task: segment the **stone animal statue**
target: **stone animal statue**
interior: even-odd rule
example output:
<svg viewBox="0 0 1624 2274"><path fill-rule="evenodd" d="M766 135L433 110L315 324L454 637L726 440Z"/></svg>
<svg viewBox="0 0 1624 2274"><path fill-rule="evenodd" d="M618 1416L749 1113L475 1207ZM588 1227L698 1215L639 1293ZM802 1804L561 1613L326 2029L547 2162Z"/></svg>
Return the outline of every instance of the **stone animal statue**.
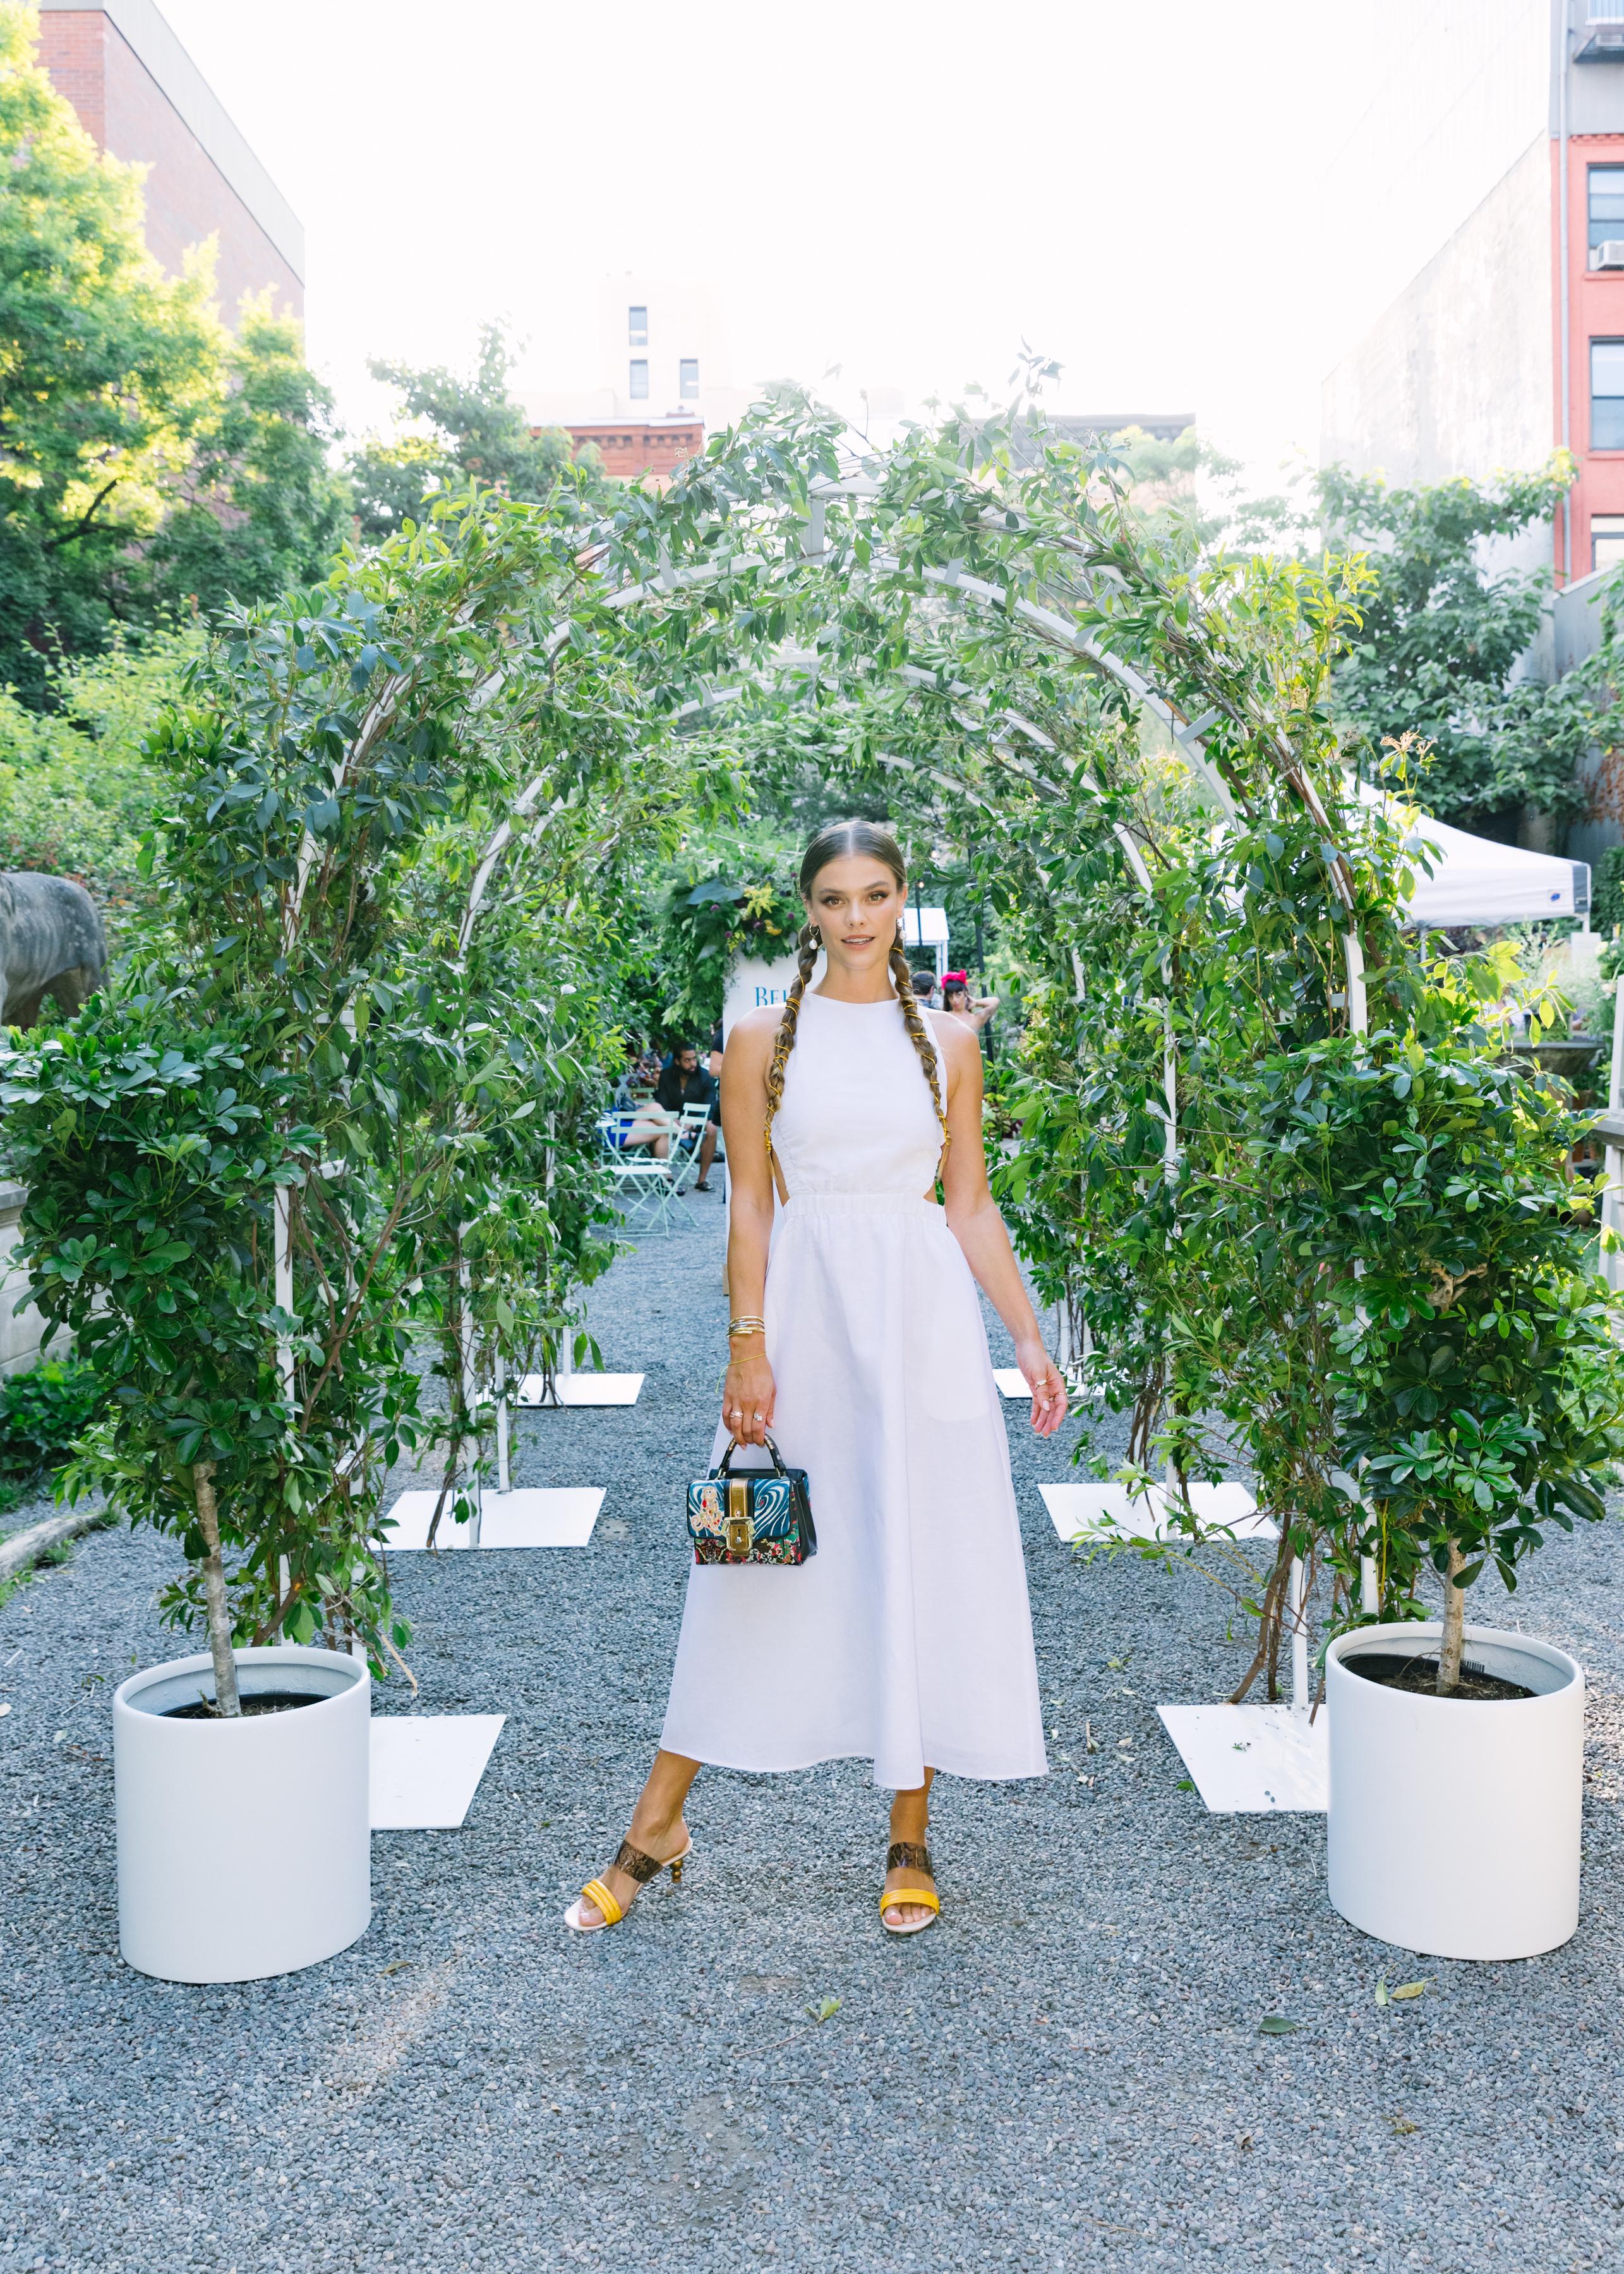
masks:
<svg viewBox="0 0 1624 2274"><path fill-rule="evenodd" d="M0 871L0 1023L25 1028L36 1023L44 997L50 996L64 1016L72 1016L103 983L109 957L102 919L85 888L71 880L33 871Z"/></svg>

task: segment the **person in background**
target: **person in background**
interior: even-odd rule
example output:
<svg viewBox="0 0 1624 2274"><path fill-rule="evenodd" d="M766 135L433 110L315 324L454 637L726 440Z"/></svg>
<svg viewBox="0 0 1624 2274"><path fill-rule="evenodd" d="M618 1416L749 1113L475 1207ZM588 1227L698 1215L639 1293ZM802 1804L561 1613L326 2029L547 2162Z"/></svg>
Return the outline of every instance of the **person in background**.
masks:
<svg viewBox="0 0 1624 2274"><path fill-rule="evenodd" d="M658 1058L628 1041L625 1046L626 1065L613 1096L613 1107L616 1114L631 1117L622 1126L618 1142L620 1152L632 1152L666 1140L675 1119L654 1102L653 1092L660 1071Z"/></svg>
<svg viewBox="0 0 1624 2274"><path fill-rule="evenodd" d="M710 1034L708 1060L709 1071L716 1085L716 1092L710 1110L710 1126L706 1134L710 1151L707 1154L702 1149L702 1178L696 1189L709 1189L709 1170L717 1150L722 1143L720 1108L720 1085L725 1048L724 1027L719 1020Z"/></svg>
<svg viewBox="0 0 1624 2274"><path fill-rule="evenodd" d="M658 1081L655 1103L676 1121L687 1105L704 1103L710 1111L701 1141L700 1174L695 1190L710 1191L709 1171L715 1155L718 1139L717 1102L719 1088L715 1076L700 1066L696 1045L688 1043L680 1045ZM658 1157L665 1157L669 1151L669 1131L653 1140L652 1148Z"/></svg>
<svg viewBox="0 0 1624 2274"><path fill-rule="evenodd" d="M937 983L934 973L928 970L914 970L912 975L912 983L914 995L921 1007L941 1008L937 994Z"/></svg>
<svg viewBox="0 0 1624 2274"><path fill-rule="evenodd" d="M628 1040L624 1046L624 1065L613 1098L613 1109L618 1111L633 1111L649 1096L651 1086L642 1078L642 1054L635 1042Z"/></svg>
<svg viewBox="0 0 1624 2274"><path fill-rule="evenodd" d="M950 972L944 975L943 983L943 1007L946 1013L959 1019L978 1034L988 1023L998 1006L999 998L995 996L974 998L970 993L967 972Z"/></svg>

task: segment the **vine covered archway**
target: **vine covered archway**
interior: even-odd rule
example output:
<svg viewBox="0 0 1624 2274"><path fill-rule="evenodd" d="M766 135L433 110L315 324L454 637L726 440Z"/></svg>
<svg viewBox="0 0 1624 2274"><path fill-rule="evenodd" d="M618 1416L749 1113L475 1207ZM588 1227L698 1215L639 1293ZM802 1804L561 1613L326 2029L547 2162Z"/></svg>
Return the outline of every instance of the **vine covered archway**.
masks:
<svg viewBox="0 0 1624 2274"><path fill-rule="evenodd" d="M1041 1291L1087 1319L1094 1386L1133 1415L1132 1459L1188 1483L1243 1452L1282 1539L1252 1598L1272 1683L1290 1564L1327 1558L1346 1608L1367 1559L1366 1609L1407 1600L1419 1555L1461 1536L1463 1484L1445 1526L1417 1530L1389 1469L1419 1285L1435 1349L1479 1328L1507 1286L1464 1245L1448 1182L1474 1146L1523 1147L1511 1217L1556 1156L1559 1120L1485 1075L1471 989L1432 975L1396 921L1403 857L1397 829L1345 782L1326 708L1327 673L1357 604L1357 576L1263 559L1208 560L1137 524L1101 458L1047 443L1033 414L909 433L886 453L853 453L830 416L787 394L712 446L661 494L632 490L605 524L566 486L548 508L464 498L312 593L243 619L162 740L177 794L158 845L175 907L166 953L61 1044L32 1054L8 1086L37 1193L31 1247L47 1303L134 1387L86 1472L117 1480L137 1510L196 1539L200 1463L240 1560L231 1619L251 1635L352 1630L399 1645L373 1539L380 1465L400 1443L443 1438L448 1502L505 1378L572 1336L572 1291L593 1267L594 960L629 853L673 832L695 779L789 787L795 773L891 810L906 838L956 849L1038 978L1002 1193ZM1579 1507L1599 1440L1578 1424L1505 1468L1480 1537L1509 1569L1528 1492ZM408 1350L413 1324L436 1337L449 1398L442 1423L421 1416ZM179 1226L188 1284L169 1308L146 1223ZM177 1611L224 1584L217 1546ZM129 1192L108 1207L109 1146Z"/></svg>

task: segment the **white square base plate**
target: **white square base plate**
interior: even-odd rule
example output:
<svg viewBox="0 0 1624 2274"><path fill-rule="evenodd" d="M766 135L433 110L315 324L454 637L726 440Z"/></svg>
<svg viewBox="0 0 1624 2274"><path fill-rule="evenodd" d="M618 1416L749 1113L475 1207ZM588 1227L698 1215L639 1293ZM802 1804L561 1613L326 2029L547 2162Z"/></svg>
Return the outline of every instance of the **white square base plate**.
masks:
<svg viewBox="0 0 1624 2274"><path fill-rule="evenodd" d="M1031 1393L1025 1378L1019 1368L994 1368L994 1381L1004 1397L1012 1399L1028 1398Z"/></svg>
<svg viewBox="0 0 1624 2274"><path fill-rule="evenodd" d="M605 1487L551 1488L516 1488L505 1495L487 1490L483 1497L480 1546L484 1548L584 1547L588 1545L605 1498Z"/></svg>
<svg viewBox="0 0 1624 2274"><path fill-rule="evenodd" d="M486 1488L482 1498L479 1547L485 1548L586 1547L605 1497L603 1487L519 1488L505 1495ZM437 1488L404 1492L388 1512L381 1542L389 1552L426 1549L428 1528L438 1497ZM473 1545L470 1525L455 1523L447 1504L436 1537L435 1549L467 1549Z"/></svg>
<svg viewBox="0 0 1624 2274"><path fill-rule="evenodd" d="M635 1404L645 1376L640 1373L584 1373L555 1375L555 1387L560 1404L566 1406L603 1406ZM539 1374L526 1374L519 1388L516 1402L520 1406L538 1406L542 1402L545 1377Z"/></svg>
<svg viewBox="0 0 1624 2274"><path fill-rule="evenodd" d="M370 1821L372 1830L456 1828L462 1826L506 1717L502 1713L374 1715L370 1723Z"/></svg>
<svg viewBox="0 0 1624 2274"><path fill-rule="evenodd" d="M1061 1540L1121 1538L1180 1540L1190 1537L1169 1523L1166 1493L1152 1484L1141 1497L1118 1483L1068 1483L1041 1485L1039 1488ZM1256 1512L1256 1502L1245 1487L1232 1480L1215 1484L1194 1483L1189 1487L1190 1502L1204 1527L1224 1530L1238 1540L1275 1540L1278 1528Z"/></svg>
<svg viewBox="0 0 1624 2274"><path fill-rule="evenodd" d="M1157 1710L1210 1812L1327 1811L1328 1796L1328 1723L1324 1706L1314 1716L1287 1705L1161 1706Z"/></svg>
<svg viewBox="0 0 1624 2274"><path fill-rule="evenodd" d="M387 1551L426 1549L428 1529L440 1497L438 1487L404 1491L386 1514L385 1527L380 1533L380 1543ZM468 1548L471 1545L470 1524L456 1522L452 1513L454 1495L448 1494L434 1542L436 1552Z"/></svg>

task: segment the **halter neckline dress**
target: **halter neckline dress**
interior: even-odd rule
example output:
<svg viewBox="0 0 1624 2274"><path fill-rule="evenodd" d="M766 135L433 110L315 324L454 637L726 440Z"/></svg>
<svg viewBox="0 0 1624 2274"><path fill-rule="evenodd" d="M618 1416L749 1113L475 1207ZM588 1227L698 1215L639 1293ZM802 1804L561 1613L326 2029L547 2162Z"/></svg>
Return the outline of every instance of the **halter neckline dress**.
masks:
<svg viewBox="0 0 1624 2274"><path fill-rule="evenodd" d="M927 1767L978 1780L1041 1776L1046 1765L1023 1557L1004 1429L975 1282L932 1190L942 1140L929 1088L896 1001L850 1004L809 992L803 998L772 1137L790 1199L776 1214L765 1284L765 1347L778 1389L773 1434L786 1464L807 1470L819 1551L802 1567L692 1567L662 1746L700 1761L748 1772L784 1772L846 1756L872 1759L877 1786L916 1788ZM718 1426L712 1462L728 1442Z"/></svg>

